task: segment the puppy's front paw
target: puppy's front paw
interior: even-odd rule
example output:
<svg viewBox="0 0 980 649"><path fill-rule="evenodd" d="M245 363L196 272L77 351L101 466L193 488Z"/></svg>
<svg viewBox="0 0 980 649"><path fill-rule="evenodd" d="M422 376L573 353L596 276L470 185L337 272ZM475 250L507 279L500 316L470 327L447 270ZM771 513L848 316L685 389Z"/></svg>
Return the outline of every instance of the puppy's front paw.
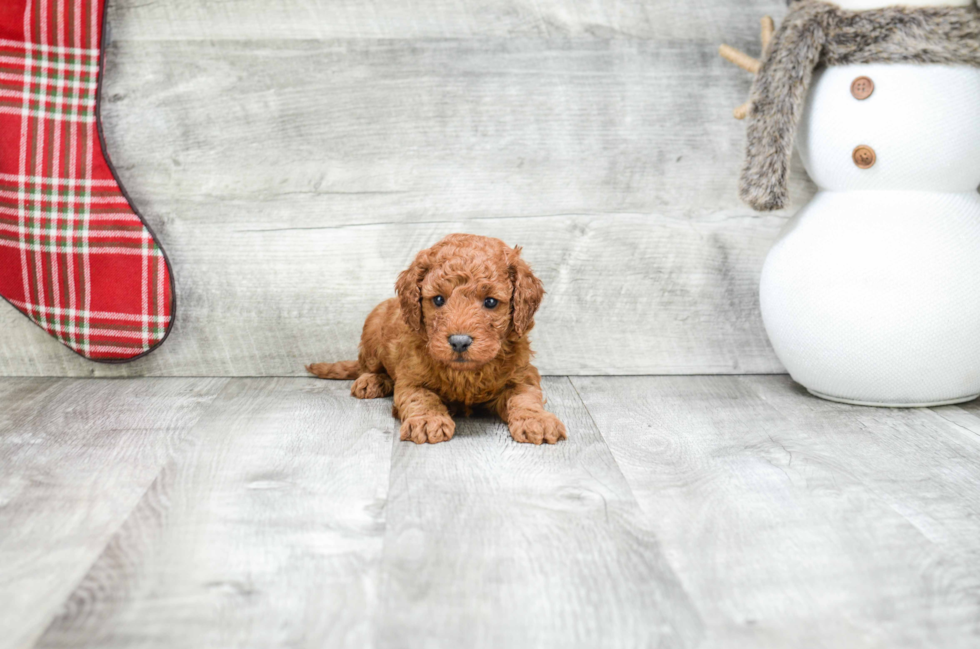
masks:
<svg viewBox="0 0 980 649"><path fill-rule="evenodd" d="M559 441L567 438L566 428L558 417L549 412L534 413L528 416L512 418L509 423L509 429L514 440L523 443L530 443L538 445L543 443L554 444Z"/></svg>
<svg viewBox="0 0 980 649"><path fill-rule="evenodd" d="M412 441L418 444L429 443L436 443L448 441L454 436L455 424L451 417L447 415L430 415L426 416L409 418L403 421L400 430L400 440L405 441Z"/></svg>

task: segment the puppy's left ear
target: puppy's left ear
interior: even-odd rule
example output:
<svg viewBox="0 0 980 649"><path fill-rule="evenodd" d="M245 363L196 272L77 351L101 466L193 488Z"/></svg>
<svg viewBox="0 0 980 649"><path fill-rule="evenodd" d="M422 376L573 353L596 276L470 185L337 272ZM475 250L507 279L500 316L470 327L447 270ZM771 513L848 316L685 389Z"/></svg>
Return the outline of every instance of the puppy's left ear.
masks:
<svg viewBox="0 0 980 649"><path fill-rule="evenodd" d="M512 307L512 316L515 333L520 337L527 333L534 326L534 315L538 309L545 293L542 282L533 274L530 267L520 256L521 249L518 245L512 252L509 264L509 272L513 288Z"/></svg>

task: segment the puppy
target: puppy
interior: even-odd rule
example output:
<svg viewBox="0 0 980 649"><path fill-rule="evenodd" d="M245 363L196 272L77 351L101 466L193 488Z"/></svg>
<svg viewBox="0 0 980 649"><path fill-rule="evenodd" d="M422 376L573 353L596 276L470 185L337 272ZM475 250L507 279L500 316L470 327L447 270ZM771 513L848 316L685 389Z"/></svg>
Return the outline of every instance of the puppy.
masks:
<svg viewBox="0 0 980 649"><path fill-rule="evenodd" d="M357 361L312 364L306 369L317 377L329 379L355 379L351 395L363 399L381 398L394 394L393 414L401 420L400 438L420 444L448 441L455 435L455 425L449 410L469 414L474 406L493 410L508 424L511 435L518 442L553 444L566 437L566 429L557 417L544 409L539 373L530 361L532 354L527 335L544 294L543 285L520 255L520 247L512 249L498 239L466 234L452 234L417 255L411 266L400 274L395 285L397 296L376 306L365 322Z"/></svg>

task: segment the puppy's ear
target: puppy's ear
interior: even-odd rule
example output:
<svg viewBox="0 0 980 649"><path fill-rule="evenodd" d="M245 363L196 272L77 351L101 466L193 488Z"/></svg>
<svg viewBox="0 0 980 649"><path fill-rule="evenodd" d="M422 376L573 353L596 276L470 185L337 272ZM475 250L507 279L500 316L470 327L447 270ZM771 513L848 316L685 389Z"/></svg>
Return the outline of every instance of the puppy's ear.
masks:
<svg viewBox="0 0 980 649"><path fill-rule="evenodd" d="M431 266L431 257L428 250L424 250L418 253L411 266L400 274L395 285L403 318L410 328L420 334L424 331L422 316L421 293L421 283Z"/></svg>
<svg viewBox="0 0 980 649"><path fill-rule="evenodd" d="M539 307L545 293L542 283L532 272L530 267L520 256L521 248L517 246L511 255L509 272L513 288L512 309L513 324L515 332L520 338L533 327L533 317Z"/></svg>

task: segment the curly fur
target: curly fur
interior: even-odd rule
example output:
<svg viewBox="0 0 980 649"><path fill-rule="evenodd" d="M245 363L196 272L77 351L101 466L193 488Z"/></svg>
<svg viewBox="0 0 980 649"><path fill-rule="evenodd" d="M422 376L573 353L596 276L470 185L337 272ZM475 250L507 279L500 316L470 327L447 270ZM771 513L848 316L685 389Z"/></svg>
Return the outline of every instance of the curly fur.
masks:
<svg viewBox="0 0 980 649"><path fill-rule="evenodd" d="M739 188L740 197L757 211L769 211L785 207L788 194L788 175L795 136L815 67L869 63L957 64L980 67L980 11L976 6L917 8L898 6L866 11L846 11L833 4L815 0L800 0L791 4L791 10L773 37L753 87L747 137L747 151Z"/></svg>
<svg viewBox="0 0 980 649"><path fill-rule="evenodd" d="M531 362L532 353L527 335L534 325L534 316L544 296L543 286L520 255L520 247L512 249L498 239L455 233L420 253L396 281L396 297L383 302L370 313L363 328L358 361L313 364L306 369L320 378L355 379L351 394L362 399L385 397L394 394L394 414L401 419L401 439L419 443L448 441L456 432L450 411L469 414L473 407L486 407L498 413L507 424L515 441L552 444L566 437L565 425L544 409L539 374ZM467 334L474 340L466 352L458 353L451 348L449 336ZM485 307L486 297L498 300L496 308ZM445 304L437 307L433 298L443 296Z"/></svg>

